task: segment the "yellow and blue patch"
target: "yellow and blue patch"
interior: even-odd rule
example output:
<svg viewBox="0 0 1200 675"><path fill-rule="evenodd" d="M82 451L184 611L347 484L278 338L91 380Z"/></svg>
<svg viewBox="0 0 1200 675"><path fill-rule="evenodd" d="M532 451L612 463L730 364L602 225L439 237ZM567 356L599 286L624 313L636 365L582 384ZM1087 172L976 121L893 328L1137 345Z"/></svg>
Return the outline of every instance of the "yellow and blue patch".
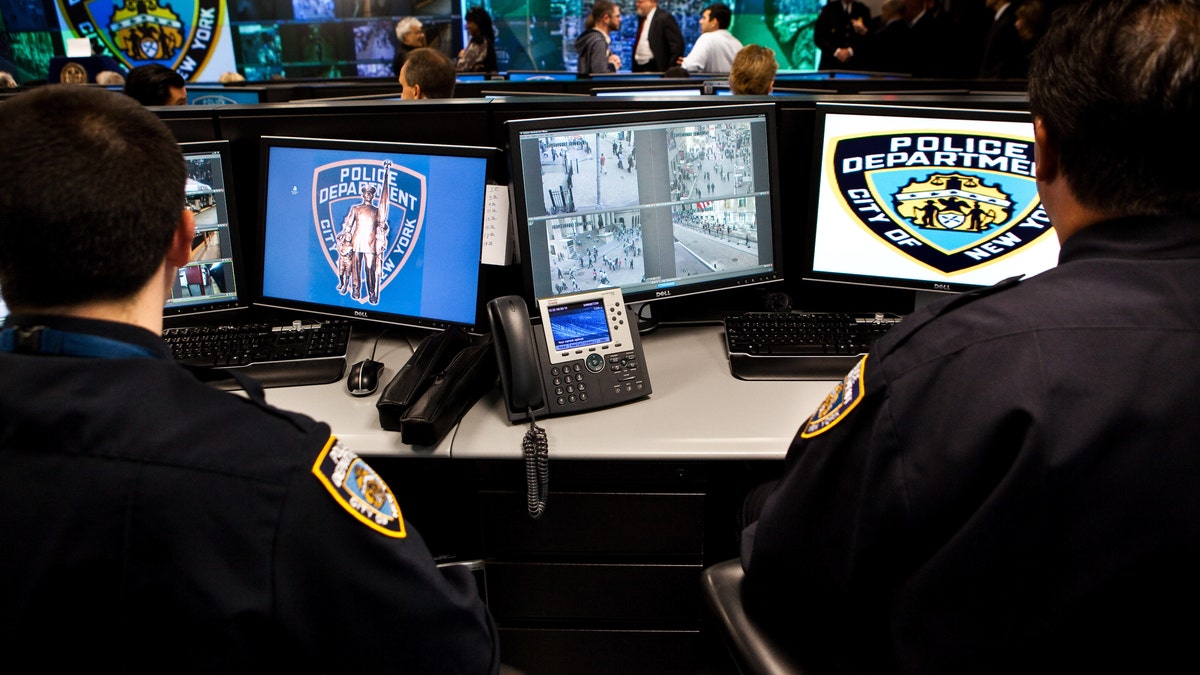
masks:
<svg viewBox="0 0 1200 675"><path fill-rule="evenodd" d="M406 534L403 518L396 499L388 486L376 472L352 451L341 444L335 437L331 437L312 467L312 472L334 498L337 503L362 523L385 535L396 538L404 538Z"/></svg>
<svg viewBox="0 0 1200 675"><path fill-rule="evenodd" d="M811 438L826 432L847 416L863 398L865 390L865 363L868 356L864 356L846 375L843 381L836 386L809 419L801 433L801 438Z"/></svg>

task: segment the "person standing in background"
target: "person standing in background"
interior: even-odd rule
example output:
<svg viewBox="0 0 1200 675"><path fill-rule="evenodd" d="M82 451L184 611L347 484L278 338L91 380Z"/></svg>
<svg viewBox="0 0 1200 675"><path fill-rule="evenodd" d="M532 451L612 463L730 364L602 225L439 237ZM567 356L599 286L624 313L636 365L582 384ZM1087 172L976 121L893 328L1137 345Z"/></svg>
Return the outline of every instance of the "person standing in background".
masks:
<svg viewBox="0 0 1200 675"><path fill-rule="evenodd" d="M621 66L621 58L612 52L610 47L611 33L619 29L621 20L620 7L609 0L597 0L586 20L586 30L577 39L574 45L578 56L577 72L582 75L597 73L616 72Z"/></svg>
<svg viewBox="0 0 1200 675"><path fill-rule="evenodd" d="M743 47L742 43L728 31L733 16L729 7L719 2L704 9L698 23L702 32L695 43L692 50L687 56L680 59L679 63L690 72L719 73L728 73L737 54Z"/></svg>
<svg viewBox="0 0 1200 675"><path fill-rule="evenodd" d="M399 19L395 27L395 34L399 42L395 47L395 55L393 61L393 71L398 77L408 55L411 51L425 46L426 39L422 23L415 16Z"/></svg>
<svg viewBox="0 0 1200 675"><path fill-rule="evenodd" d="M494 43L495 37L492 19L486 10L480 6L475 6L468 10L465 17L466 28L470 38L465 48L460 51L455 68L456 72L476 72L493 73L498 70Z"/></svg>
<svg viewBox="0 0 1200 675"><path fill-rule="evenodd" d="M859 65L858 53L868 32L866 22L870 20L870 11L863 3L852 0L835 0L828 3L821 9L814 27L814 42L821 51L821 56L818 68L822 70L844 70L853 69Z"/></svg>
<svg viewBox="0 0 1200 675"><path fill-rule="evenodd" d="M636 10L639 17L637 36L634 41L632 72L661 72L673 65L677 65L684 52L684 43L681 30L674 16L666 10L658 10L657 0L636 0Z"/></svg>

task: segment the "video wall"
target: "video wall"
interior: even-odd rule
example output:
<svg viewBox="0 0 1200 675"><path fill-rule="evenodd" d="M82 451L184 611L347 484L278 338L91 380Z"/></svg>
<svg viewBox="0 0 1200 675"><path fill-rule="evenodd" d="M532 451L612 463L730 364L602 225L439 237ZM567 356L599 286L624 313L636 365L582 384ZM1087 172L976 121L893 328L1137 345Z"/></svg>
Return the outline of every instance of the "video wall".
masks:
<svg viewBox="0 0 1200 675"><path fill-rule="evenodd" d="M94 53L114 56L126 69L151 62L171 66L193 82L215 82L223 72L236 70L253 82L282 78L397 77L392 61L398 40L393 29L398 19L414 15L423 22L427 44L454 58L466 40L462 18L469 6L482 5L493 18L499 70L576 70L575 40L584 29L584 20L593 3L589 0L165 0L0 0L0 70L11 70L20 83L47 79L51 57L63 54L66 38L89 37ZM734 13L731 32L745 44L762 44L775 50L781 69L813 69L816 59L812 38L813 23L825 0L726 0ZM661 0L659 7L673 13L680 25L688 51L699 35L698 17L711 0ZM638 22L633 0L621 2L624 18L619 33L613 36L613 50L629 65Z"/></svg>
<svg viewBox="0 0 1200 675"><path fill-rule="evenodd" d="M576 39L585 29L584 20L591 9L593 0L491 0L482 3L492 16L496 28L498 61L502 70L575 70L577 59L573 46ZM781 70L797 69L816 69L817 54L813 41L813 25L825 0L724 0L734 13L730 31L745 44L760 44L774 49ZM698 20L704 8L717 0L659 0L659 9L669 11L679 23L685 42L685 53L690 50L700 33ZM619 33L612 36L612 48L628 67L637 30L637 18L633 0L618 0L623 18Z"/></svg>

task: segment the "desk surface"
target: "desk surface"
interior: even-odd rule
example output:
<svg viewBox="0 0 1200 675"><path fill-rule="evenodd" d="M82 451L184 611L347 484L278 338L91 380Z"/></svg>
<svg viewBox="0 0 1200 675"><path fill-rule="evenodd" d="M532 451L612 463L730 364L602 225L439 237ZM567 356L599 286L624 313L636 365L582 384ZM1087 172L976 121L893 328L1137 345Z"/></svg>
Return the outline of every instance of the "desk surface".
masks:
<svg viewBox="0 0 1200 675"><path fill-rule="evenodd" d="M620 406L538 421L547 432L552 459L782 459L800 424L813 412L834 385L826 381L741 381L730 375L720 326L664 327L642 338L653 393L647 398ZM439 445L431 447L403 445L399 433L381 430L375 406L377 395L358 399L349 394L343 380L329 385L266 389L267 399L273 405L302 412L328 423L349 448L362 455L507 459L521 458L521 440L528 424L510 425L503 411L499 387L483 397ZM411 348L423 334L414 332L409 338L384 336L375 354L387 366L380 381L386 383L411 355ZM348 356L351 364L370 355L375 334L353 339Z"/></svg>

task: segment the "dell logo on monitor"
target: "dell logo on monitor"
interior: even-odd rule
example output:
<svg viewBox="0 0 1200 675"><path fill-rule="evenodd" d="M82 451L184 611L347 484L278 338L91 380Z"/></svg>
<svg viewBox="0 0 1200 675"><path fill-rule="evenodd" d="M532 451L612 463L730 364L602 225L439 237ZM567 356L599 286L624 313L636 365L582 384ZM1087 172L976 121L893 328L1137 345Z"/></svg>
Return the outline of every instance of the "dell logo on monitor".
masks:
<svg viewBox="0 0 1200 675"><path fill-rule="evenodd" d="M670 290L659 290L661 291L656 291L655 296L657 298L668 297L672 294Z"/></svg>
<svg viewBox="0 0 1200 675"><path fill-rule="evenodd" d="M358 310L354 310L353 314L357 317L362 318L368 318L368 314L366 311Z"/></svg>
<svg viewBox="0 0 1200 675"><path fill-rule="evenodd" d="M949 285L940 283L934 283L933 286L935 290L941 290L950 291L951 289Z"/></svg>

